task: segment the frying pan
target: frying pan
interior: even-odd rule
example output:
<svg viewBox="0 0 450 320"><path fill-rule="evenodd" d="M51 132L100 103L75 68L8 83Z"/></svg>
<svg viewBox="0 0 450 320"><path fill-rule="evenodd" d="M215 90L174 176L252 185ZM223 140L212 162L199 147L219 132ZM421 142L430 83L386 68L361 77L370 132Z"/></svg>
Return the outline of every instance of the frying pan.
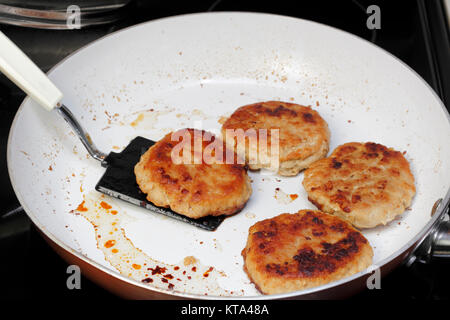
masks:
<svg viewBox="0 0 450 320"><path fill-rule="evenodd" d="M241 105L266 100L292 101L315 108L328 123L331 131L331 148L349 141L374 141L405 152L416 180L417 193L410 208L398 219L387 225L362 231L374 249L373 267L345 279L311 289L270 296L261 296L245 274L240 253L245 244L249 227L257 221L300 209L313 208L301 185L303 175L286 178L259 172L251 172L253 194L243 211L226 219L216 231L209 232L100 195L93 190L103 171L66 124L56 113L45 111L29 98L25 99L16 115L10 131L7 159L11 181L18 198L28 215L52 247L69 263L79 265L85 275L114 293L127 298L316 298L343 297L363 288L373 268L379 268L383 276L401 263L414 260L418 245L426 253L433 252L433 241L445 239L446 221L442 222L450 195L449 146L450 133L449 114L435 93L417 74L396 58L379 48L350 34L313 22L276 15L232 12L184 15L145 23L111 34L81 49L54 67L47 75L65 94L62 101L83 124L101 150L120 150L138 135L157 141L172 130L184 127L199 127L217 133L221 127L219 121ZM120 246L116 256L106 247L108 236ZM101 200L116 210L114 216L99 206ZM88 213L80 214L80 205L88 207Z"/></svg>

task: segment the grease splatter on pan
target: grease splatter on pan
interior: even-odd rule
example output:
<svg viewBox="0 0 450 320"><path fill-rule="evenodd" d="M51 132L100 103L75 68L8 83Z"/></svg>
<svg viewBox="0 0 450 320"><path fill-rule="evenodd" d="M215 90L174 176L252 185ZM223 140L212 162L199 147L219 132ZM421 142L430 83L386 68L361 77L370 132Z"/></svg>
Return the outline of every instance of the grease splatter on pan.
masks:
<svg viewBox="0 0 450 320"><path fill-rule="evenodd" d="M217 282L218 278L227 275L211 266L202 265L199 260L194 257L187 257L178 264L168 264L154 259L134 245L130 239L126 236L126 232L123 226L126 221L132 219L109 198L95 192L91 192L84 196L84 200L79 204L75 212L88 220L94 226L97 246L103 253L106 260L123 275L127 276L150 286L171 291L186 292L193 294L223 296L237 295L238 293L221 288ZM186 258L190 263L186 265Z"/></svg>
<svg viewBox="0 0 450 320"><path fill-rule="evenodd" d="M297 199L298 198L298 194L288 194L283 191L278 187L274 189L276 190L275 191L274 198L276 199L278 203L283 204L288 204Z"/></svg>

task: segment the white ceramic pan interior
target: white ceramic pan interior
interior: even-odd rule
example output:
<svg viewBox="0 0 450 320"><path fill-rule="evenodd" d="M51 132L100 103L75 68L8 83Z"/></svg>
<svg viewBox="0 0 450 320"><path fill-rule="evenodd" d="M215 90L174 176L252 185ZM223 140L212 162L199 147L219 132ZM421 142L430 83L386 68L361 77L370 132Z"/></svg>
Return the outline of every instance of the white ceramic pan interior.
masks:
<svg viewBox="0 0 450 320"><path fill-rule="evenodd" d="M279 100L313 106L328 123L331 133L331 150L343 143L354 141L373 141L405 152L416 179L417 193L410 209L389 225L362 231L374 249L374 264L378 265L392 258L430 222L430 211L436 200L444 197L449 189L450 130L448 114L440 101L422 79L401 62L381 49L352 35L312 22L274 15L243 13L214 13L189 15L163 19L139 25L113 34L93 43L66 59L52 70L49 76L65 94L63 101L80 121L102 152L119 151L138 134L156 141L170 131L186 127L201 127L206 130L219 132L221 117L230 115L238 106L265 100ZM241 251L245 245L249 227L258 221L284 213L314 207L308 200L302 185L303 174L289 178L260 173L250 173L254 193L242 212L226 219L216 232L208 232L114 199L102 198L93 189L104 170L97 161L89 157L79 140L56 112L47 112L27 98L18 111L11 130L8 148L9 172L15 191L30 218L48 237L67 250L107 272L140 286L181 296L255 296L260 295L244 272ZM84 201L85 214L75 214L74 210ZM101 200L112 206L108 211L100 207ZM291 193L299 196L292 202Z"/></svg>

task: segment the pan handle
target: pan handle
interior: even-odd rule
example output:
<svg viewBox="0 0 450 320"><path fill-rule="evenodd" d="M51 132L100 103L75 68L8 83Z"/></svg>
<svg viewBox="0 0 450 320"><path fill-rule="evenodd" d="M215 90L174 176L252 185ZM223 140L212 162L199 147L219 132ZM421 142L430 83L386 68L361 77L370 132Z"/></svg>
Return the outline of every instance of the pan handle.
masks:
<svg viewBox="0 0 450 320"><path fill-rule="evenodd" d="M450 258L450 221L448 220L441 223L436 231L436 235L431 254L433 258Z"/></svg>
<svg viewBox="0 0 450 320"><path fill-rule="evenodd" d="M52 110L59 102L62 98L63 94L43 72L6 36L0 31L0 70L12 81L30 96L35 101L48 110Z"/></svg>
<svg viewBox="0 0 450 320"><path fill-rule="evenodd" d="M49 111L55 108L71 127L77 135L91 156L95 159L101 161L105 159L106 155L98 150L92 141L90 137L85 131L67 107L60 103L63 94L45 74L7 37L0 31L0 70L12 81L31 97L36 102Z"/></svg>
<svg viewBox="0 0 450 320"><path fill-rule="evenodd" d="M69 109L64 105L60 104L57 109L58 113L62 116L79 138L86 149L91 156L95 159L102 162L104 161L107 155L101 152L95 145L92 140L90 136L83 128L76 119Z"/></svg>
<svg viewBox="0 0 450 320"><path fill-rule="evenodd" d="M431 228L429 233L406 260L406 265L409 266L416 261L422 263L428 263L434 259L450 258L450 234L449 203L445 204L443 202L440 198L433 207L431 215L434 215L437 210L441 205L445 206L437 220Z"/></svg>

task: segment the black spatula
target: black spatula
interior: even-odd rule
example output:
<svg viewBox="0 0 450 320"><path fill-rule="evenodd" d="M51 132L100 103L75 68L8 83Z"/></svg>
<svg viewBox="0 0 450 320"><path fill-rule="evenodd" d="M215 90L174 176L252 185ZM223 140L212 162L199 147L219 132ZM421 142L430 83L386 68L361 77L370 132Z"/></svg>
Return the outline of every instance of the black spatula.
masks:
<svg viewBox="0 0 450 320"><path fill-rule="evenodd" d="M104 174L96 186L96 190L108 195L148 209L154 212L162 214L191 224L204 229L212 231L216 229L224 219L224 216L216 216L218 217L209 216L198 219L192 219L176 213L169 209L157 206L146 200L146 196L140 190L136 182L136 178L134 172L134 167L139 160L141 155L151 146L156 142L141 137L135 137L130 143L122 152L118 153L111 152L102 162L102 166L107 168Z"/></svg>
<svg viewBox="0 0 450 320"><path fill-rule="evenodd" d="M108 155L104 154L97 149L89 136L83 129L68 108L60 103L63 94L39 68L13 43L0 31L0 70L39 104L49 111L55 109L69 124L80 139L92 157L98 160L107 168L105 173L96 186L96 190L111 196L145 208L157 213L162 214L207 230L215 230L224 219L224 216L215 217L211 216L198 219L192 219L176 213L169 209L156 206L146 200L146 196L140 190L135 179L134 168L141 156L154 142L150 140L140 137L135 138L120 154L112 152Z"/></svg>

